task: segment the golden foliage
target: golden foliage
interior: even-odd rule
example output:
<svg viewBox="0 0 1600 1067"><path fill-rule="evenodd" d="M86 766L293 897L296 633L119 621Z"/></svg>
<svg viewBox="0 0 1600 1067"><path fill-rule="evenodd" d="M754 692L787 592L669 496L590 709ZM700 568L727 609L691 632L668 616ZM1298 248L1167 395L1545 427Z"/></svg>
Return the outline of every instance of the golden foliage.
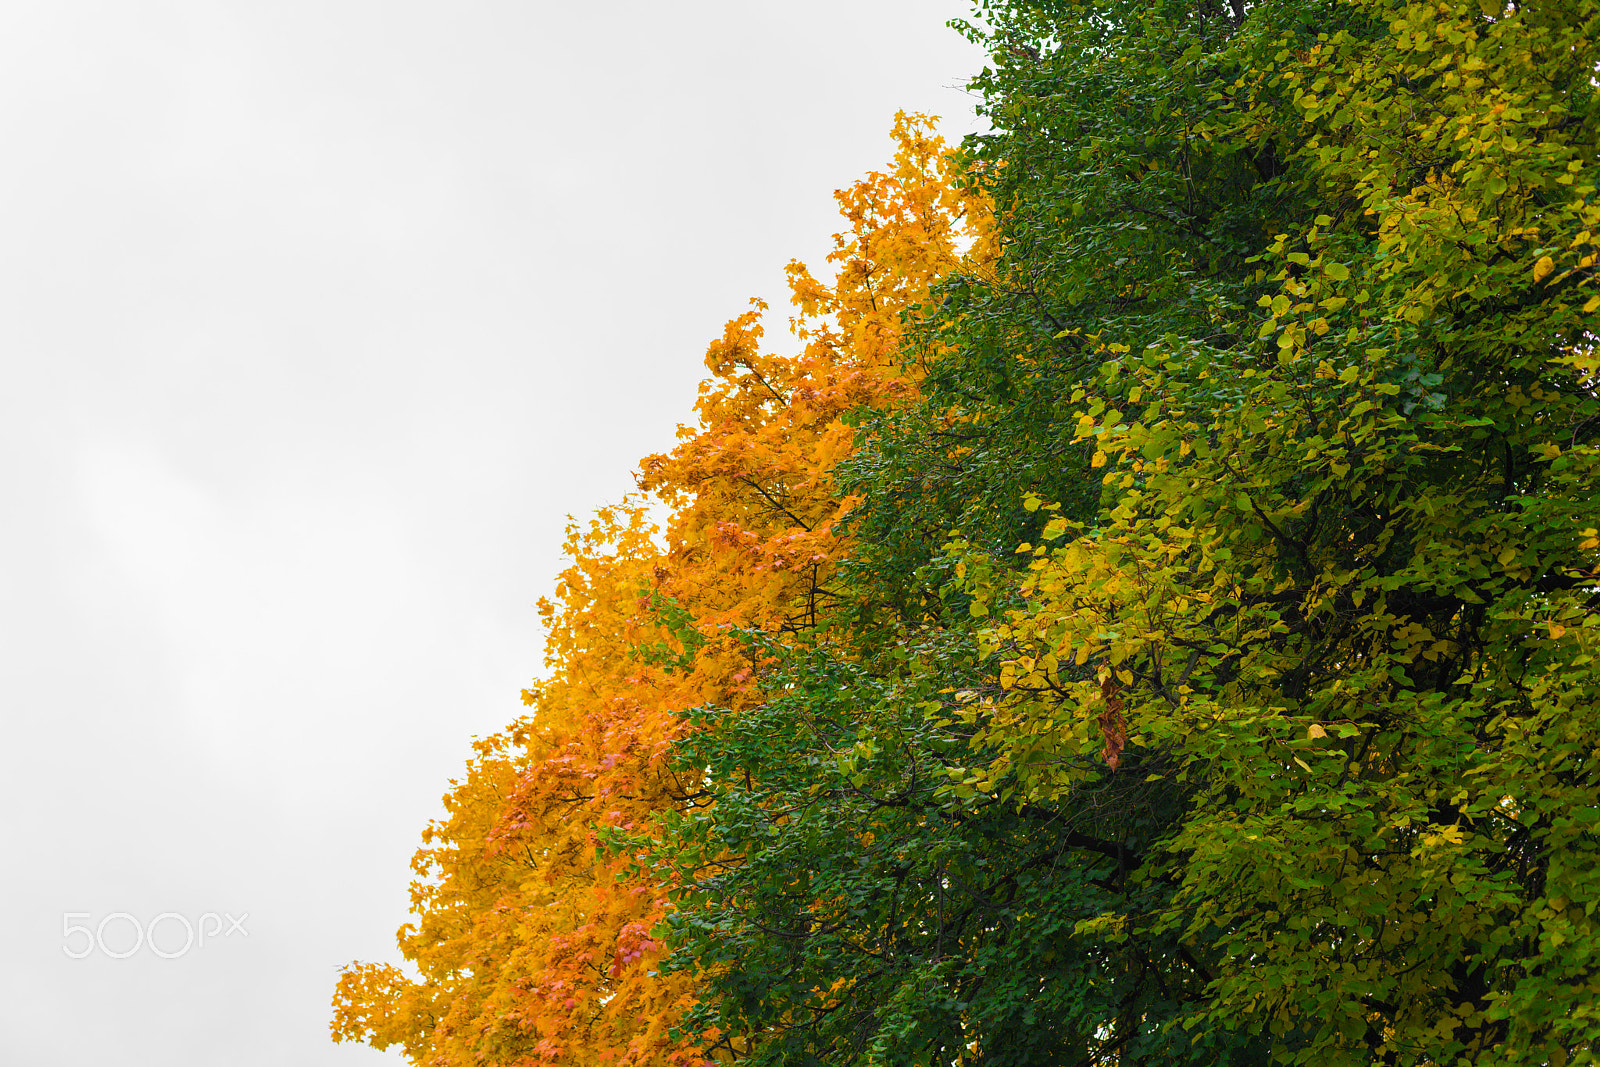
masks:
<svg viewBox="0 0 1600 1067"><path fill-rule="evenodd" d="M932 283L961 264L992 260L991 211L980 194L953 188L954 160L923 117L897 116L895 167L837 194L849 230L835 237L835 283L823 284L798 262L788 268L800 354L786 358L763 354L760 300L709 346L694 428L682 428L675 450L643 460L639 483L670 509L663 532L649 524L642 499L601 510L586 528L570 526L556 603L540 603L547 630L546 679L522 694L532 713L476 746L477 756L444 799L447 815L428 829L413 864L412 909L419 919L398 934L417 979L387 965L352 964L339 980L332 1027L335 1039L401 1047L412 1062L440 1067L473 1064L641 1065L703 1063L708 1050L669 1032L697 992L693 974L659 974L664 948L655 933L670 906L663 878L640 863L637 843L650 837L660 814L693 800L696 783L676 777L666 759L688 708L710 703L737 708L758 700L748 653L732 631L751 628L781 634L812 624L827 600L830 570L851 548L843 522L853 503L837 494L832 472L853 446L848 411L905 404L916 396L916 374L899 359L901 318L927 299Z"/></svg>

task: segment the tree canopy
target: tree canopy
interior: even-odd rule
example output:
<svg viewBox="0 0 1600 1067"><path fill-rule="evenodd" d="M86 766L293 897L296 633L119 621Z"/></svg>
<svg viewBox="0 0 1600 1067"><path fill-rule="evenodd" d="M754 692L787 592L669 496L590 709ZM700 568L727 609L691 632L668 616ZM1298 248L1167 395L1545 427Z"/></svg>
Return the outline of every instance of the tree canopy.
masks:
<svg viewBox="0 0 1600 1067"><path fill-rule="evenodd" d="M918 119L900 119L895 166L844 192L832 283L791 266L798 357L762 355L760 307L733 321L709 350L696 427L640 472L671 518L655 532L633 502L573 531L544 681L527 692L531 714L485 743L426 839L401 948L417 970L353 965L337 990L335 1037L402 1047L416 1064L1036 1065L1595 1063L1600 1024L1600 521L1597 517L1600 2L1330 0L1152 3L991 0L957 28L983 44L989 64L971 83L991 130L948 151Z"/></svg>

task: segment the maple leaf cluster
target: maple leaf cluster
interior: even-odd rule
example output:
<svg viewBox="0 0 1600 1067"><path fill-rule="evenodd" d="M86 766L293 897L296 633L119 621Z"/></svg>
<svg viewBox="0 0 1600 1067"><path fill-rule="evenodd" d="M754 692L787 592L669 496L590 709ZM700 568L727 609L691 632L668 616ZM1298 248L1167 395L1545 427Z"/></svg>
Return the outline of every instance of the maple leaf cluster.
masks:
<svg viewBox="0 0 1600 1067"><path fill-rule="evenodd" d="M848 229L835 237L836 281L826 285L798 262L788 267L800 353L786 358L762 352L764 302L732 320L708 349L695 426L681 428L677 448L642 460L639 486L669 509L662 529L651 524L643 496L602 510L585 526L570 525L557 599L539 604L547 631L546 678L522 694L532 711L503 732L475 744L477 757L444 800L448 817L430 827L413 864L412 910L419 918L398 936L417 979L387 965L351 965L338 982L333 1028L336 1039L400 1046L415 1062L431 1064L686 1064L706 1061L695 1039L675 1039L671 1028L697 993L694 975L659 973L664 947L654 934L668 911L671 885L649 862L647 845L662 814L695 802L700 785L670 765L669 750L685 731L684 711L707 703L741 708L760 698L752 653L740 633L792 634L816 623L837 562L852 550L842 522L854 503L836 493L834 470L854 447L847 412L907 404L917 396L917 374L900 359L901 317L928 298L931 284L962 260L983 256L990 211L983 195L953 187L954 158L923 117L898 116L894 167L837 194Z"/></svg>

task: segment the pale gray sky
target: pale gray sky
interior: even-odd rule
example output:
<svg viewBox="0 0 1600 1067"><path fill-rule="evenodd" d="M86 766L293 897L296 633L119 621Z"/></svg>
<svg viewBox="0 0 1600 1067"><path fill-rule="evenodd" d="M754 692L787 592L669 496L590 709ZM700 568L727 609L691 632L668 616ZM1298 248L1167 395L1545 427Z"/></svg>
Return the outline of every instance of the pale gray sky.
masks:
<svg viewBox="0 0 1600 1067"><path fill-rule="evenodd" d="M408 859L474 735L494 731L519 713L518 691L540 668L534 600L552 588L564 520L623 496L639 456L669 447L694 398L705 345L753 294L771 298L782 324L781 266L793 255L819 263L837 223L830 191L887 162L896 108L938 111L952 137L974 126L962 84L982 58L941 23L966 11L958 0L557 4L530 2L9 0L0 7L0 494L0 804L0 1063L8 1067L208 1067L399 1063L399 1056L327 1042L328 1000L340 964L394 958L393 931L405 918ZM114 960L159 913L156 944ZM182 954L184 920L212 935Z"/></svg>

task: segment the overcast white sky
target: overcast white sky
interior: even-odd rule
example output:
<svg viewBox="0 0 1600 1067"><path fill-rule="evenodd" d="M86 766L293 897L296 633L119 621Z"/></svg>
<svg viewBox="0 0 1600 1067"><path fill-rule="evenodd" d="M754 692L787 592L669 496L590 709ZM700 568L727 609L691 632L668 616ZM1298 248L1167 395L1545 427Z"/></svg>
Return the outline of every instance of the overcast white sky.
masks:
<svg viewBox="0 0 1600 1067"><path fill-rule="evenodd" d="M554 4L546 2L8 0L0 6L0 641L0 1064L10 1067L398 1064L399 1056L327 1041L328 1000L341 963L395 958L392 933L405 918L409 858L470 742L519 714L518 692L541 667L534 601L552 588L564 520L623 496L638 457L669 447L694 398L705 343L756 294L784 313L781 268L791 255L819 262L837 225L830 191L887 162L896 108L938 111L953 137L974 128L962 84L982 58L942 22L966 11L960 0ZM159 913L156 943L114 960ZM185 953L183 920L212 934ZM92 932L63 937L63 915Z"/></svg>

